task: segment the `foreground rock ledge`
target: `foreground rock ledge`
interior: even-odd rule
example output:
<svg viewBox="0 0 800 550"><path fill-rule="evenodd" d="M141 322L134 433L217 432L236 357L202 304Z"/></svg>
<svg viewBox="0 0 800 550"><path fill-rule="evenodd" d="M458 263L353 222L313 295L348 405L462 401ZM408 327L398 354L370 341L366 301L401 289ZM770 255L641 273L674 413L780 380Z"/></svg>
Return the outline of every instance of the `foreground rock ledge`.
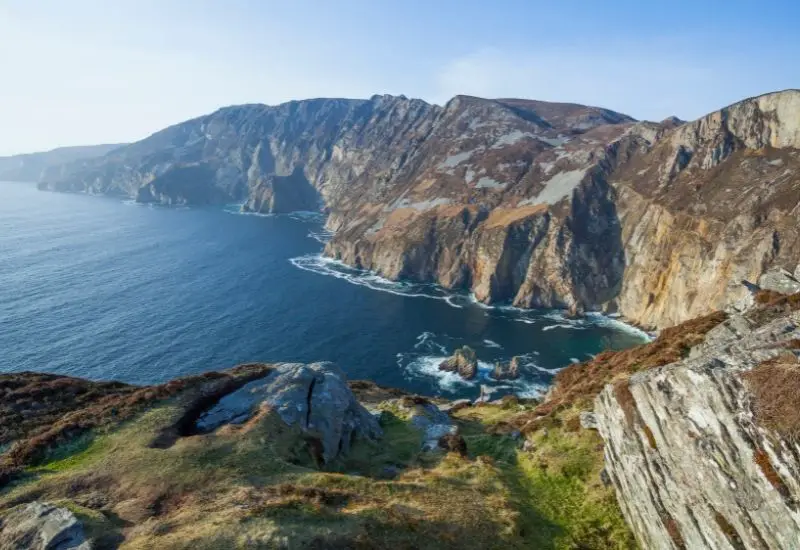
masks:
<svg viewBox="0 0 800 550"><path fill-rule="evenodd" d="M692 357L667 366L635 374L629 379L607 387L596 400L597 423L605 444L605 462L626 519L643 547L656 549L795 549L800 547L800 447L796 442L760 424L754 412L754 396L746 381L747 373L770 361L783 360L800 375L794 354L800 333L800 313L795 312L756 328L745 317L735 317L709 332L706 343L695 349ZM797 392L787 387L783 399L798 401Z"/></svg>

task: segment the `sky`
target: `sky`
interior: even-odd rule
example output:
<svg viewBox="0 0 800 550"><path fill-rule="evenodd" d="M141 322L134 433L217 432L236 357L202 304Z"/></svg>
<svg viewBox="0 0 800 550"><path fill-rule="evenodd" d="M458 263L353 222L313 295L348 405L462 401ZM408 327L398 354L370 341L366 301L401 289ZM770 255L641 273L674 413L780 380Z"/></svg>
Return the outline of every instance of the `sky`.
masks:
<svg viewBox="0 0 800 550"><path fill-rule="evenodd" d="M787 88L800 88L800 1L770 0L757 3L734 0L572 1L504 0L225 0L0 0L0 155L46 150L61 146L135 141L167 126L234 104L279 102L315 97L368 97L377 93L403 94L442 104L458 93L488 97L518 97L604 106L641 119L660 120L672 115L691 120L746 97Z"/></svg>

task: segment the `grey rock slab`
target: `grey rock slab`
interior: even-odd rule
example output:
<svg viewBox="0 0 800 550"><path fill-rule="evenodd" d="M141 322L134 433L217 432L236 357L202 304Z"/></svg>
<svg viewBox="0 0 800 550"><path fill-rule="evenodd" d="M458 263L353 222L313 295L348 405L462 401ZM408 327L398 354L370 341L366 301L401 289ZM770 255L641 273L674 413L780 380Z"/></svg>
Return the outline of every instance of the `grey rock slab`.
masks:
<svg viewBox="0 0 800 550"><path fill-rule="evenodd" d="M60 508L48 503L35 502L15 508L0 520L0 548L7 550L91 550L91 543L85 539L83 526L72 512L64 508Z"/></svg>
<svg viewBox="0 0 800 550"><path fill-rule="evenodd" d="M304 433L319 440L322 445L324 462L329 462L341 453L347 453L355 437L378 439L382 434L378 419L358 402L348 385L344 372L331 363L318 363L306 364L285 363L276 366L275 370L265 378L251 383L224 398L198 421L199 428L209 430L229 422L235 423L247 420L261 403L266 403L276 411L284 422L292 426L299 426Z"/></svg>

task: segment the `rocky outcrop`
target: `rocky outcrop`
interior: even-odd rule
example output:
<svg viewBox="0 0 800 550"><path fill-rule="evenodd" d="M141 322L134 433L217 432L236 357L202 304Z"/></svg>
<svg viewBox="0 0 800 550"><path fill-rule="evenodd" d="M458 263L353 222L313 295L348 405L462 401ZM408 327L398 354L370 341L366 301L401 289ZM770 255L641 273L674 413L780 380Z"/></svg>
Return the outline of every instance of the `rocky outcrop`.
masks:
<svg viewBox="0 0 800 550"><path fill-rule="evenodd" d="M794 294L800 291L800 282L796 275L800 269L800 263L794 274L782 268L777 268L771 269L762 275L758 280L758 285L760 289L766 290L782 294Z"/></svg>
<svg viewBox="0 0 800 550"><path fill-rule="evenodd" d="M0 517L0 548L7 550L91 550L92 546L85 538L83 526L72 512L64 508L60 508L48 503L34 502L29 504L19 506Z"/></svg>
<svg viewBox="0 0 800 550"><path fill-rule="evenodd" d="M457 436L458 428L448 413L443 411L434 403L424 398L417 397L402 399L396 405L406 413L411 426L422 433L422 449L431 451L439 448L442 438L449 436Z"/></svg>
<svg viewBox="0 0 800 550"><path fill-rule="evenodd" d="M745 100L667 133L648 152L635 155L612 175L626 256L624 279L615 305L625 315L645 325L667 326L719 309L731 309L734 305L747 302L748 290L740 284L743 280L755 281L771 267L794 269L800 256L800 235L796 229L800 213L796 189L800 154L799 133L800 91L791 90Z"/></svg>
<svg viewBox="0 0 800 550"><path fill-rule="evenodd" d="M704 343L694 349L689 357L676 363L637 373L606 387L595 402L596 422L605 443L606 470L616 490L621 508L642 547L658 549L788 549L797 547L800 530L800 448L794 430L797 426L798 391L793 385L800 370L796 343L800 337L800 316L790 299L767 311L732 317L709 332Z"/></svg>
<svg viewBox="0 0 800 550"><path fill-rule="evenodd" d="M251 383L223 398L199 419L198 428L202 431L210 431L226 423L242 423L253 417L261 406L266 406L277 413L287 425L297 427L312 443L309 448L318 449L318 459L323 464L328 463L341 454L347 454L355 438L378 439L382 433L378 422L357 400L348 385L343 371L331 363L315 363L311 364L277 364L269 376Z"/></svg>
<svg viewBox="0 0 800 550"><path fill-rule="evenodd" d="M454 354L449 358L441 362L439 366L439 370L450 372L455 372L464 378L469 380L474 378L477 374L478 368L478 363L477 356L474 350L468 346L464 346L456 350Z"/></svg>
<svg viewBox="0 0 800 550"><path fill-rule="evenodd" d="M511 380L519 378L520 374L520 357L515 356L508 362L500 362L496 363L491 375L495 380Z"/></svg>

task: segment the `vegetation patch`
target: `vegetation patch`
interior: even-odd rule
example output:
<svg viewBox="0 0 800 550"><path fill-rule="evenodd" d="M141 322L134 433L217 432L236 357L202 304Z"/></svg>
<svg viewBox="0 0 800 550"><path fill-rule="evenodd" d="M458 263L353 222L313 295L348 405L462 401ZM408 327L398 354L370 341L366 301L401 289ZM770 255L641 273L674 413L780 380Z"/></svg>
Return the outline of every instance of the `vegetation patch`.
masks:
<svg viewBox="0 0 800 550"><path fill-rule="evenodd" d="M649 445L651 449L656 450L657 446L656 440L653 431L644 423L642 428Z"/></svg>
<svg viewBox="0 0 800 550"><path fill-rule="evenodd" d="M595 431L581 429L569 431L564 428L579 417L580 410L572 408L549 416L547 426L528 435L526 450L522 449L524 441L508 431L515 417L528 414L535 408L535 404L524 403L515 405L486 405L459 410L455 415L467 445L469 456L477 460L487 457L499 471L512 503L519 512L517 528L530 548L574 549L633 549L636 544L623 518L612 489L602 483L600 473L603 468L602 441Z"/></svg>
<svg viewBox="0 0 800 550"><path fill-rule="evenodd" d="M793 353L787 353L774 359L762 363L741 375L753 397L753 411L757 422L762 426L775 432L782 437L794 443L800 442L800 363Z"/></svg>
<svg viewBox="0 0 800 550"><path fill-rule="evenodd" d="M681 550L687 550L687 547L678 523L667 511L661 511L661 519L663 524L675 547Z"/></svg>
<svg viewBox="0 0 800 550"><path fill-rule="evenodd" d="M761 301L761 307L755 308L746 313L745 317L757 326L762 326L767 323L787 314L800 309L800 293L789 295L785 295L775 292L768 294L762 294ZM757 294L756 299L759 299Z"/></svg>
<svg viewBox="0 0 800 550"><path fill-rule="evenodd" d="M0 443L13 440L13 444L0 458L0 488L25 467L39 462L55 447L71 444L92 430L112 428L140 413L155 403L180 394L196 399L211 387L234 387L267 374L272 367L262 364L245 364L224 373L211 372L179 379L157 386L137 387L114 382L94 382L68 377L35 373L19 373L0 376L0 439Z"/></svg>
<svg viewBox="0 0 800 550"><path fill-rule="evenodd" d="M791 497L791 492L773 466L768 454L762 449L757 449L754 454L754 461L769 482L785 500Z"/></svg>
<svg viewBox="0 0 800 550"><path fill-rule="evenodd" d="M558 372L555 378L551 398L537 409L535 416L542 416L559 409L575 406L591 409L591 403L606 385L617 379L626 377L633 373L673 363L684 358L690 348L702 342L707 332L728 318L724 312L717 312L663 330L653 342L622 351L606 351L599 354L592 360L582 363L571 365Z"/></svg>

